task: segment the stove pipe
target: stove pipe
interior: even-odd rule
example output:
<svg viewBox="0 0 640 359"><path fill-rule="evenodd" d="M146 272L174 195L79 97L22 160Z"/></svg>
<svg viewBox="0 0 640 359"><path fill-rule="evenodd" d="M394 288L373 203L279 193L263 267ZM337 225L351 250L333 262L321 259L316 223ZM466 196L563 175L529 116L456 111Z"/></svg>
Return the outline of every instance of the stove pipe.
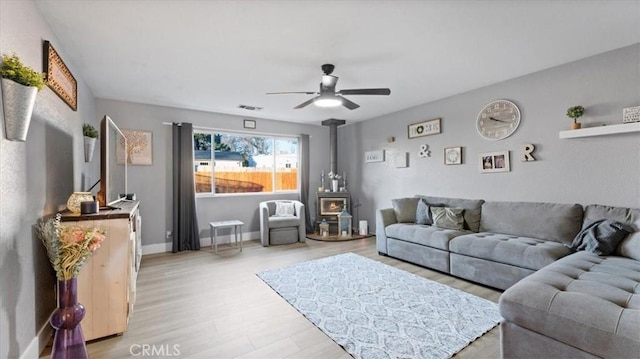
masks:
<svg viewBox="0 0 640 359"><path fill-rule="evenodd" d="M321 122L322 126L329 126L330 132L330 171L337 175L337 153L338 155L337 146L337 128L339 125L343 125L347 122L344 120L333 119L329 119Z"/></svg>

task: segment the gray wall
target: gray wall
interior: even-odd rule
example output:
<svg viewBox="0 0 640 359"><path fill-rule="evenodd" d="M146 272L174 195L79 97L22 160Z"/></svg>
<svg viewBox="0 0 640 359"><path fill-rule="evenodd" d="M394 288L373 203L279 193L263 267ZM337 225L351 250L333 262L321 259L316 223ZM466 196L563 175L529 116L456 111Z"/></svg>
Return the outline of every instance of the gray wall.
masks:
<svg viewBox="0 0 640 359"><path fill-rule="evenodd" d="M66 200L73 191L82 189L83 182L95 181L99 176L99 161L95 160L91 163L84 163L82 128L84 122L98 126L93 95L74 66L73 59L66 55L63 44L56 39L33 1L0 1L0 54L16 53L24 63L38 71L42 71L42 41L49 39L78 81L78 111L74 112L50 88L43 88L38 94L26 142L12 142L5 139L3 109L0 110L0 358L15 358L23 354L29 357L37 357L39 350L36 336L42 328L48 329L47 319L55 307L55 276L47 257L43 246L35 235L34 226L41 217L50 215L66 207Z"/></svg>
<svg viewBox="0 0 640 359"><path fill-rule="evenodd" d="M120 128L152 131L153 153L153 164L149 166L132 166L128 168L128 191L136 193L137 199L141 200L141 214L143 218L142 233L142 241L145 253L165 251L170 240L166 240L166 231L172 230L171 157L171 127L162 122L191 122L194 126L223 130L250 131L243 129L243 119L252 117L244 117L142 104L100 99L97 103L98 112L102 115L109 115ZM245 223L243 229L246 234L245 238L259 238L259 225L258 202L278 198L297 198L297 195L248 194L231 196L199 197L197 201L198 218L201 236L209 243L209 221L237 219ZM329 143L329 128L313 125L298 124L254 118L258 124L255 133L292 135L309 134L311 159L310 168L310 189L317 188L320 184L320 171L329 167L328 149ZM313 206L310 210L313 217L314 213ZM220 232L224 235L229 233Z"/></svg>
<svg viewBox="0 0 640 359"><path fill-rule="evenodd" d="M419 194L507 201L527 201L573 203L640 207L640 133L634 133L575 139L559 139L559 131L570 129L571 120L565 116L567 107L583 104L587 112L581 120L583 127L622 123L622 108L640 105L640 45L631 46L542 71L367 121L344 127L339 136L343 156L340 160L340 168L347 168L351 184L359 183L358 190L353 195L362 205L359 209L359 218L368 220L372 230L376 209L390 207L391 199ZM495 99L510 99L518 105L522 113L522 124L512 136L500 141L489 141L480 137L475 127L476 116L485 104ZM479 172L478 156L481 152L510 150L512 172L483 174ZM392 149L409 152L409 168L395 168L390 162L363 163L364 150ZM407 125L438 117L442 117L442 134L407 139ZM463 165L443 165L443 148L463 146ZM535 162L520 162L520 148L525 142L536 145ZM421 144L428 144L431 150L431 158L417 157ZM396 142L387 143L388 136L396 136ZM482 71L471 66L468 71Z"/></svg>

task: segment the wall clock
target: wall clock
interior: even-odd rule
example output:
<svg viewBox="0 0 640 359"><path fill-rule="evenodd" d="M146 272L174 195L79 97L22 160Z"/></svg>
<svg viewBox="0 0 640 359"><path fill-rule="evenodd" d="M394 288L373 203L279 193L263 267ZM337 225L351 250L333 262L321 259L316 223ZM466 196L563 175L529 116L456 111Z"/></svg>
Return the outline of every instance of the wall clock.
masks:
<svg viewBox="0 0 640 359"><path fill-rule="evenodd" d="M506 138L515 132L519 125L521 120L521 114L517 105L510 101L506 100L496 100L486 105L479 113L476 122L476 126L479 133L482 137L491 140L500 140Z"/></svg>

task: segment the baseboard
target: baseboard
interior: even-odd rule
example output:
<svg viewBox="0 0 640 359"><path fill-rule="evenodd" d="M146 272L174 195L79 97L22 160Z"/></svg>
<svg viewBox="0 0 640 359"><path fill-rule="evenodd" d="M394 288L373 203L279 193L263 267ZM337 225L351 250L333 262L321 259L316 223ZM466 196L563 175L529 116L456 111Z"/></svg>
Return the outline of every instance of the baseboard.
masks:
<svg viewBox="0 0 640 359"><path fill-rule="evenodd" d="M142 253L143 255L159 253L172 252L172 242L167 242L169 243L164 243L145 245L142 246ZM261 238L260 237L260 232L243 232L241 238L242 241L247 241ZM227 235L218 235L217 240L218 244L231 243L235 241L233 234ZM211 247L211 238L208 236L200 238L200 243L201 247Z"/></svg>
<svg viewBox="0 0 640 359"><path fill-rule="evenodd" d="M45 348L53 334L53 328L49 324L48 320L40 329L35 337L31 341L25 350L20 357L22 359L37 359Z"/></svg>

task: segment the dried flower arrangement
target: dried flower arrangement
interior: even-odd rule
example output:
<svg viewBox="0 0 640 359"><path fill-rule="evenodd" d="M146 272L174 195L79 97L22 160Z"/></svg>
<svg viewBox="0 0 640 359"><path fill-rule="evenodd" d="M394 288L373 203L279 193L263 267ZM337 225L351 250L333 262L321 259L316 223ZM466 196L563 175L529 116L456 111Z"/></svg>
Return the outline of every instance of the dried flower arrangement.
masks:
<svg viewBox="0 0 640 359"><path fill-rule="evenodd" d="M38 235L46 248L49 259L52 264L57 276L57 280L67 280L77 277L81 268L95 251L100 247L105 238L105 232L96 228L84 228L78 225L62 226L60 224L61 215L57 214L55 217L40 223L37 228Z"/></svg>

